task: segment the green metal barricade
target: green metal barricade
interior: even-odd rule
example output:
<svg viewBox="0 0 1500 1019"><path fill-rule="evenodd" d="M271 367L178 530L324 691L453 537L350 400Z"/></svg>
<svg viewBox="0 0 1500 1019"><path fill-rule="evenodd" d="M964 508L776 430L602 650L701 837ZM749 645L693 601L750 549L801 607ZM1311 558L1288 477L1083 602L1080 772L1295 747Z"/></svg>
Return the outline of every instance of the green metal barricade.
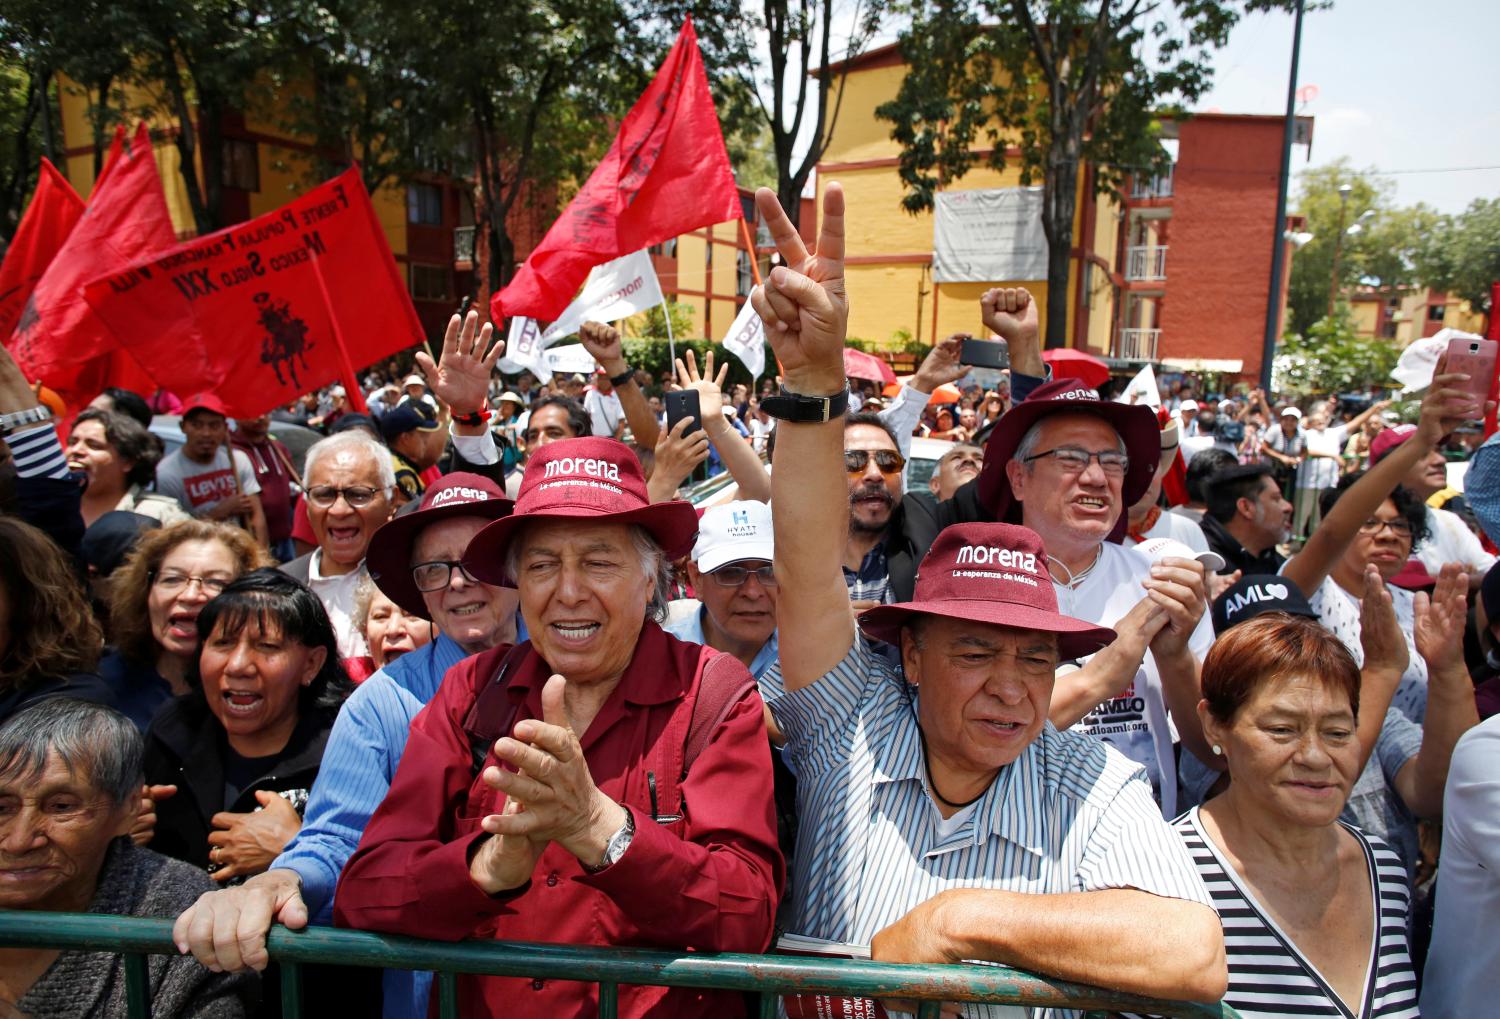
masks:
<svg viewBox="0 0 1500 1019"><path fill-rule="evenodd" d="M997 966L957 965L907 965L783 956L689 953L498 941L447 943L319 927L294 932L278 926L270 933L268 953L282 965L282 1005L286 1019L300 1019L300 965L314 963L435 971L441 1017L457 1019L456 974L468 973L598 982L600 1019L616 1019L619 984L707 988L758 992L760 1017L775 1016L777 998L784 993L825 993L854 997L917 999L922 1002L918 1019L938 1019L940 1001L956 1001L1076 1009L1095 1015L1119 1011L1149 1013L1182 1019L1239 1019L1229 1006L1155 1000L1047 978ZM126 955L127 998L132 1019L148 1019L149 1005L145 955L175 953L169 919L0 910L0 947L27 946L114 952Z"/></svg>

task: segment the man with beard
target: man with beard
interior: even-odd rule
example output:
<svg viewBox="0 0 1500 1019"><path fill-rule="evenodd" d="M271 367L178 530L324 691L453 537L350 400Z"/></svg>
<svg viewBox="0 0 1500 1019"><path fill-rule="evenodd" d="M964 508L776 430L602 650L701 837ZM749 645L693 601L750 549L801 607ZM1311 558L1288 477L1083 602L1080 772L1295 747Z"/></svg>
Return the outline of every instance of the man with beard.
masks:
<svg viewBox="0 0 1500 1019"><path fill-rule="evenodd" d="M916 561L921 557L906 542L897 510L902 494L902 473L905 463L895 434L878 414L856 413L845 417L845 458L849 504L849 523L843 560L843 574L854 606L860 609L896 600L904 596L891 590L892 559L901 559L905 586L914 584Z"/></svg>
<svg viewBox="0 0 1500 1019"><path fill-rule="evenodd" d="M943 454L929 479L929 492L940 501L950 498L964 484L978 476L983 465L983 449L971 443L959 443Z"/></svg>
<svg viewBox="0 0 1500 1019"><path fill-rule="evenodd" d="M1284 497L1269 464L1231 466L1211 476L1205 486L1207 506L1200 525L1210 548L1225 560L1224 573L1240 572L1245 575L1278 573L1285 559L1275 548L1289 537L1292 507Z"/></svg>

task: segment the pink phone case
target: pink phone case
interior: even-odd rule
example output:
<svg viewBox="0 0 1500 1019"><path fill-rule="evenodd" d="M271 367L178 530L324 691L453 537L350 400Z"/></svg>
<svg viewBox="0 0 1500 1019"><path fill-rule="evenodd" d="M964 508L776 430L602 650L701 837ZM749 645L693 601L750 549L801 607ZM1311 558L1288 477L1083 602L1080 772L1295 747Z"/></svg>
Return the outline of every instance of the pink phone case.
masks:
<svg viewBox="0 0 1500 1019"><path fill-rule="evenodd" d="M1484 405L1496 375L1497 356L1500 352L1500 342L1483 339L1458 338L1449 339L1446 367L1448 372L1460 372L1470 375L1470 380L1462 386L1475 396L1479 409L1475 417L1482 417Z"/></svg>

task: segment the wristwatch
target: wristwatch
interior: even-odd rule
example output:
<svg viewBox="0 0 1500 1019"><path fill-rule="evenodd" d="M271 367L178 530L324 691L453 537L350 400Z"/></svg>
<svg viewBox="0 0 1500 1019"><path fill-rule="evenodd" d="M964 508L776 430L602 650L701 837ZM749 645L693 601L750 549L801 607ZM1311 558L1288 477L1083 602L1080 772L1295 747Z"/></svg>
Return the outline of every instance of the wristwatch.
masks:
<svg viewBox="0 0 1500 1019"><path fill-rule="evenodd" d="M791 393L782 385L778 394L762 400L760 406L767 414L780 420L803 423L812 422L826 422L843 416L848 406L849 390L847 380L842 390L831 396L817 397Z"/></svg>
<svg viewBox="0 0 1500 1019"><path fill-rule="evenodd" d="M623 371L618 375L610 376L609 380L613 386L618 387L634 379L634 370L627 365Z"/></svg>
<svg viewBox="0 0 1500 1019"><path fill-rule="evenodd" d="M609 838L602 861L597 865L583 864L584 870L589 873L600 873L621 859L632 841L635 827L632 813L626 808L624 824Z"/></svg>
<svg viewBox="0 0 1500 1019"><path fill-rule="evenodd" d="M53 416L50 409L43 404L23 410L4 414L0 414L0 436L7 435L20 428L50 420Z"/></svg>

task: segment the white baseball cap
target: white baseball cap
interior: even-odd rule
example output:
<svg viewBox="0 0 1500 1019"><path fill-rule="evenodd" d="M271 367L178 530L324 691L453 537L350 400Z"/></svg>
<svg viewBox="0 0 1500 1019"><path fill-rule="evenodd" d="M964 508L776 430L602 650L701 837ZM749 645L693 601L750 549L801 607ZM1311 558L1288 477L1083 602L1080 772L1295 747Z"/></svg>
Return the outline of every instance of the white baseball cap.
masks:
<svg viewBox="0 0 1500 1019"><path fill-rule="evenodd" d="M1195 411L1199 409L1199 406L1196 400L1192 399L1181 400L1180 406L1180 410L1185 411Z"/></svg>
<svg viewBox="0 0 1500 1019"><path fill-rule="evenodd" d="M408 375L403 383L403 387L409 387L414 385L426 387L426 383L422 376L415 374Z"/></svg>
<svg viewBox="0 0 1500 1019"><path fill-rule="evenodd" d="M1216 573L1226 565L1225 560L1218 554L1212 551L1196 552L1187 545L1170 538L1153 538L1140 543L1137 547L1150 558L1154 566L1166 558L1194 559L1203 564L1207 572Z"/></svg>
<svg viewBox="0 0 1500 1019"><path fill-rule="evenodd" d="M701 572L712 572L730 563L745 560L773 561L774 553L771 508L764 502L746 500L733 502L709 508L700 519L698 535L691 557Z"/></svg>
<svg viewBox="0 0 1500 1019"><path fill-rule="evenodd" d="M1296 419L1301 419L1303 415L1300 409L1294 406L1288 406L1280 412L1280 417L1292 417Z"/></svg>

